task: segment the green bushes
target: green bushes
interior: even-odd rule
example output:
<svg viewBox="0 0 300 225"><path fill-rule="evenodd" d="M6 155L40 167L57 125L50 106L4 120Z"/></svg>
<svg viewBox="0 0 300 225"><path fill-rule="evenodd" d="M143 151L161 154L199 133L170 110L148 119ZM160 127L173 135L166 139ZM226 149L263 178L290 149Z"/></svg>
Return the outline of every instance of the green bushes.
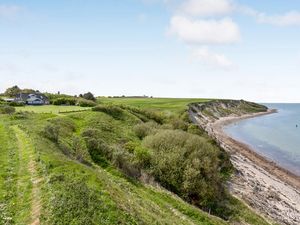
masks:
<svg viewBox="0 0 300 225"><path fill-rule="evenodd" d="M9 104L9 106L18 107L22 107L26 105L22 102L11 102L7 104Z"/></svg>
<svg viewBox="0 0 300 225"><path fill-rule="evenodd" d="M48 124L44 127L43 132L44 136L50 140L56 143L58 143L60 131L59 126L51 124Z"/></svg>
<svg viewBox="0 0 300 225"><path fill-rule="evenodd" d="M121 119L123 115L123 111L120 107L112 105L99 105L97 106L92 109L93 111L102 112L107 114L111 116L116 119Z"/></svg>
<svg viewBox="0 0 300 225"><path fill-rule="evenodd" d="M82 163L88 164L88 161L90 161L90 158L89 153L85 144L83 140L79 137L74 135L71 140L71 146L73 154L78 161Z"/></svg>
<svg viewBox="0 0 300 225"><path fill-rule="evenodd" d="M227 211L230 215L229 209L223 203L229 198L222 184L222 175L219 171L225 166L231 167L230 161L228 164L224 165L220 163L221 161L219 157L220 150L209 142L208 140L202 137L178 130L161 130L155 134L146 137L143 142L144 146L152 150L151 167L151 172L153 175L163 186L179 195L188 201L204 209L220 216L225 216Z"/></svg>
<svg viewBox="0 0 300 225"><path fill-rule="evenodd" d="M95 107L97 104L93 101L84 99L79 99L81 100L78 100L77 104L79 105L77 106L84 107Z"/></svg>
<svg viewBox="0 0 300 225"><path fill-rule="evenodd" d="M74 98L56 98L58 99L54 99L52 102L53 105L76 105L76 99Z"/></svg>
<svg viewBox="0 0 300 225"><path fill-rule="evenodd" d="M158 125L156 123L152 122L149 122L145 123L141 123L134 126L133 129L137 137L140 137L138 138L142 139L147 136L154 132L157 129Z"/></svg>
<svg viewBox="0 0 300 225"><path fill-rule="evenodd" d="M152 120L159 124L163 124L165 120L165 118L162 113L161 113L157 111L146 109L142 109L134 107L122 105L120 107L123 109L127 110L138 117L140 119L144 122L149 122L147 121Z"/></svg>
<svg viewBox="0 0 300 225"><path fill-rule="evenodd" d="M94 129L89 128L85 130L84 130L81 135L83 138L85 142L86 146L91 158L94 162L103 166L107 166L108 162L108 160L111 160L112 156L111 150L109 146L100 138L99 139L100 134L100 130Z"/></svg>
<svg viewBox="0 0 300 225"><path fill-rule="evenodd" d="M12 114L16 112L14 111L16 111L14 107L6 105L0 105L0 114Z"/></svg>

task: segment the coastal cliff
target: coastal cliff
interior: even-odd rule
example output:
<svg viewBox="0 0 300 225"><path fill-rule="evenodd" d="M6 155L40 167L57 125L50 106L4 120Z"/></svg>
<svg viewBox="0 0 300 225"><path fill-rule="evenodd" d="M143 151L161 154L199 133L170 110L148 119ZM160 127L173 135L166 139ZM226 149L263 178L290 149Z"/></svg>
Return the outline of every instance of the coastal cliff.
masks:
<svg viewBox="0 0 300 225"><path fill-rule="evenodd" d="M269 109L262 105L241 100L216 100L205 103L193 103L189 105L189 115L191 120L209 134L223 148L231 155L231 161L236 170L234 175L228 185L232 194L246 202L251 207L258 212L275 221L281 224L293 225L300 224L300 187L299 176L295 175L259 154L247 145L236 140L230 137L223 131L223 127L228 124L236 122L243 119L264 115L277 112L275 110Z"/></svg>
<svg viewBox="0 0 300 225"><path fill-rule="evenodd" d="M216 100L203 103L193 103L189 104L189 111L190 117L194 123L195 121L203 127L201 128L205 128L205 125L216 121L223 117L234 116L236 117L251 113L263 113L268 111L268 108L266 106L255 103L242 100Z"/></svg>

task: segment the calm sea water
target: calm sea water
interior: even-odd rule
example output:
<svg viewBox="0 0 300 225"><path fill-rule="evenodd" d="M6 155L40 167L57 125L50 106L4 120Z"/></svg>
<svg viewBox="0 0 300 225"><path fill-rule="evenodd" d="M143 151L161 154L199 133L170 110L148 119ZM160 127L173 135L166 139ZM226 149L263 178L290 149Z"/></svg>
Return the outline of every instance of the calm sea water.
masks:
<svg viewBox="0 0 300 225"><path fill-rule="evenodd" d="M224 128L225 132L235 139L243 142L251 146L254 150L280 165L298 175L300 175L300 104L263 104L270 108L277 109L279 113L243 120L229 125Z"/></svg>

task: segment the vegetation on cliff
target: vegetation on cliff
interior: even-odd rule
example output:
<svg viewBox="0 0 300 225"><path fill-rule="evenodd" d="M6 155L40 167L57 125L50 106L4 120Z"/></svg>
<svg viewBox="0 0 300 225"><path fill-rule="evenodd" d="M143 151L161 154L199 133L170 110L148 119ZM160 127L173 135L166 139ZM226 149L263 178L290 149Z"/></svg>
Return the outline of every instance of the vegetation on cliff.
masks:
<svg viewBox="0 0 300 225"><path fill-rule="evenodd" d="M194 100L166 100L144 99L143 107L126 103L121 104L103 103L91 110L64 114L18 112L12 115L0 115L1 124L0 128L0 150L2 155L0 172L1 176L0 183L0 224L16 224L20 222L29 223L39 217L41 224L197 224L227 224L241 221L251 224L268 224L263 218L257 215L240 202L229 195L226 189L226 181L233 170L227 154L221 149L200 129L188 120L187 105ZM23 150L28 154L25 158L19 157ZM19 200L23 192L25 196L24 201ZM37 189L39 194L39 201L32 202L37 198ZM153 108L149 104L157 104ZM212 216L207 213L213 214L219 217Z"/></svg>

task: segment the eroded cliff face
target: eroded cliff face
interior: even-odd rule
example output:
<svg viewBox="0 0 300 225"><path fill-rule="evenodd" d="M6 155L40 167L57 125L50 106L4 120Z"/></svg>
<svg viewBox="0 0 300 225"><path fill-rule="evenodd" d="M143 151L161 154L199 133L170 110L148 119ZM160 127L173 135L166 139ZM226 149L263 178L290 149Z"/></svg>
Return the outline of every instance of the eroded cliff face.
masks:
<svg viewBox="0 0 300 225"><path fill-rule="evenodd" d="M269 110L266 106L255 103L242 100L213 100L208 102L202 103L193 103L189 105L189 112L191 120L196 123L201 125L205 130L206 124L214 122L219 119L223 117L234 116L241 116L246 114L262 112L266 112Z"/></svg>

